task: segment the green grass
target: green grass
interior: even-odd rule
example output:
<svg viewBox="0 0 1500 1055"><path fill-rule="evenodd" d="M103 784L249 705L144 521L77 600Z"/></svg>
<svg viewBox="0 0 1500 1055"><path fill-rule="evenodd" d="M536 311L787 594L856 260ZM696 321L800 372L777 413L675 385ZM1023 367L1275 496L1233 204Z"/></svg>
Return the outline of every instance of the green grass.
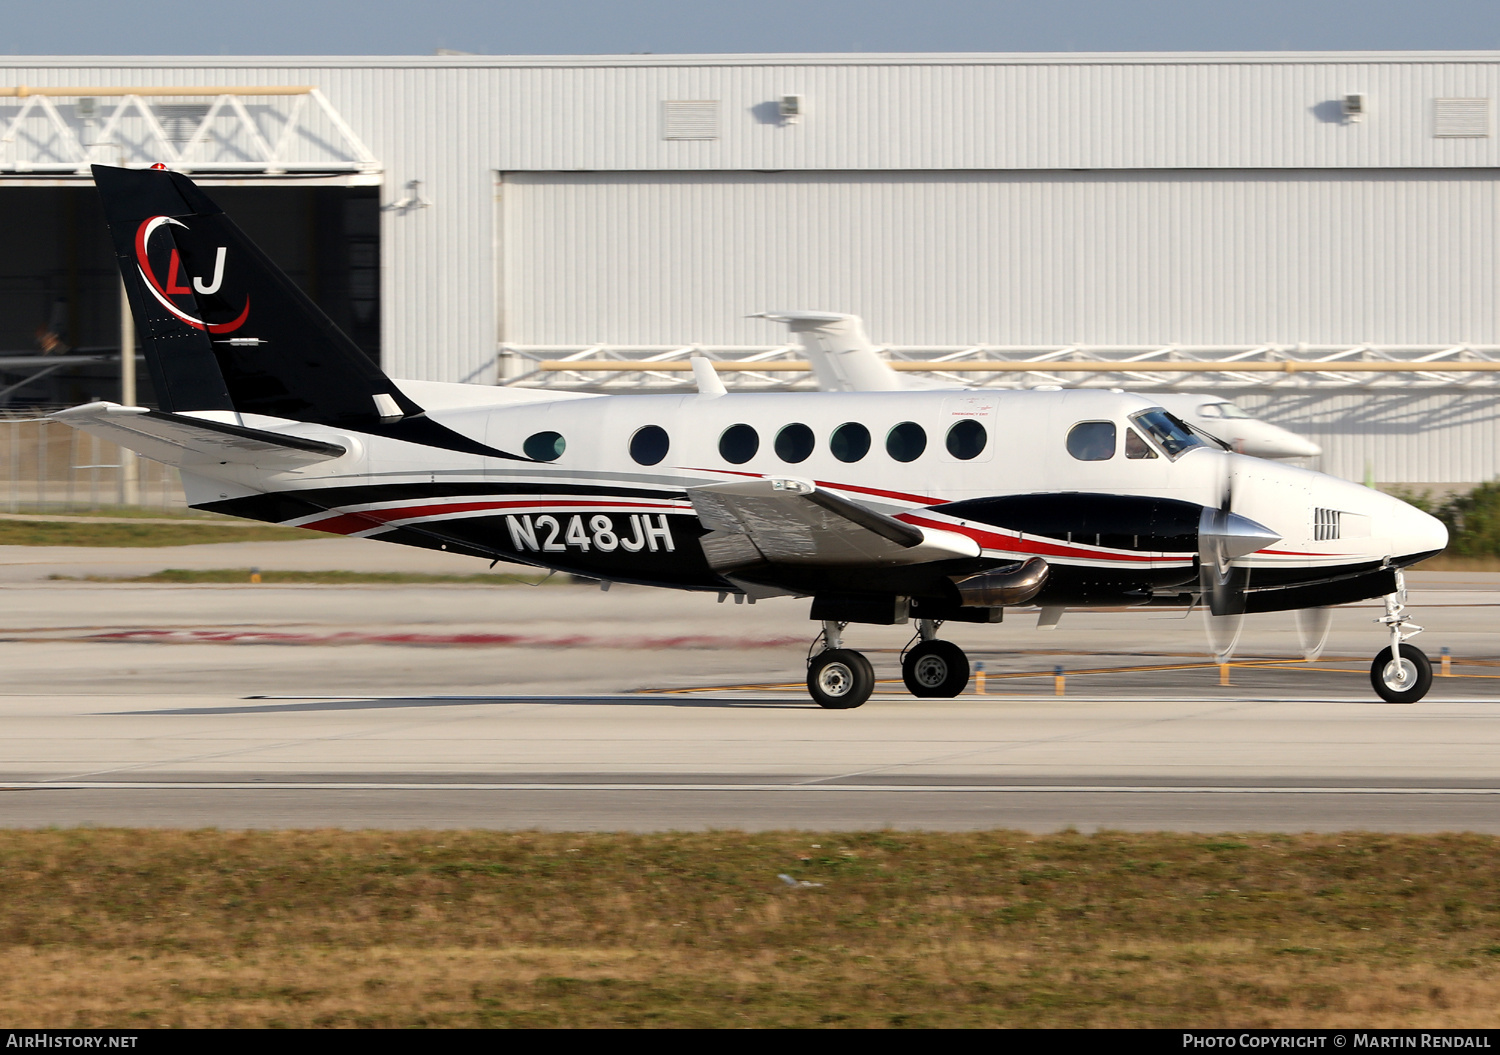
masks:
<svg viewBox="0 0 1500 1055"><path fill-rule="evenodd" d="M260 571L262 584L318 584L337 585L360 584L462 584L507 585L520 583L537 584L541 575L521 575L505 573L488 573L457 575L392 572L357 572L337 570L281 571ZM154 574L126 578L103 576L80 576L50 575L51 580L123 583L187 583L230 584L249 583L252 570L248 568L225 569L168 569ZM566 576L553 577L553 582L561 583L569 581Z"/></svg>
<svg viewBox="0 0 1500 1055"><path fill-rule="evenodd" d="M66 523L44 521L0 520L0 545L23 546L120 547L157 547L259 541L290 541L331 537L325 533L270 525L258 525L232 528L186 521L180 524Z"/></svg>
<svg viewBox="0 0 1500 1055"><path fill-rule="evenodd" d="M1488 836L1278 835L939 833L774 833L194 832L75 829L0 833L0 1013L17 1028L201 1026L818 1026L1491 1027L1500 998L1500 840ZM787 887L778 872L822 886Z"/></svg>

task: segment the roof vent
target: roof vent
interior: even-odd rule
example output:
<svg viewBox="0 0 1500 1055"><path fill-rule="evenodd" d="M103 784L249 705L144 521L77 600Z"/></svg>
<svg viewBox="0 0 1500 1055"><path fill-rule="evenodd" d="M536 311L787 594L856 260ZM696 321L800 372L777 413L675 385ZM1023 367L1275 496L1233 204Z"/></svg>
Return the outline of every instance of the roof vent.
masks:
<svg viewBox="0 0 1500 1055"><path fill-rule="evenodd" d="M167 140L174 143L188 143L207 116L210 108L208 104L190 103L164 103L157 106L156 111Z"/></svg>
<svg viewBox="0 0 1500 1055"><path fill-rule="evenodd" d="M1439 98L1434 100L1434 136L1440 138L1481 138L1491 136L1490 103L1489 98Z"/></svg>
<svg viewBox="0 0 1500 1055"><path fill-rule="evenodd" d="M663 138L667 140L714 140L719 138L719 114L720 104L718 100L676 100L662 102L662 118Z"/></svg>

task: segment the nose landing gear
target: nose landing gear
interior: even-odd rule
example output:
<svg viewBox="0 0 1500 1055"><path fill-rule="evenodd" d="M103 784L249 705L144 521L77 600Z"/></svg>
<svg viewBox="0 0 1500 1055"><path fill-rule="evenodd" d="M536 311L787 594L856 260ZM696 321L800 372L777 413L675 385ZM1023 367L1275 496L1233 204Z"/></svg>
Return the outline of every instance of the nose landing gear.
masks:
<svg viewBox="0 0 1500 1055"><path fill-rule="evenodd" d="M1382 699L1392 703L1413 703L1423 698L1429 690L1432 680L1432 668L1428 658L1419 648L1403 643L1424 629L1411 622L1405 612L1406 591L1403 576L1397 572L1397 591L1385 597L1386 615L1376 620L1389 628L1391 644L1376 655L1371 668L1372 687Z"/></svg>

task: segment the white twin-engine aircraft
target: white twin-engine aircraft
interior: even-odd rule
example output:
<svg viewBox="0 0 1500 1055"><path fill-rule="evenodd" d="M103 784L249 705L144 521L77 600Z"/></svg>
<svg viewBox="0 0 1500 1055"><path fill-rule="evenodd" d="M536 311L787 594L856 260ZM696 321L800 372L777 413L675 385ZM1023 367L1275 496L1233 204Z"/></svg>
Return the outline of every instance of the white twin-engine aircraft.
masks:
<svg viewBox="0 0 1500 1055"><path fill-rule="evenodd" d="M807 687L820 706L839 709L862 705L875 685L868 659L841 643L847 623L917 624L902 665L906 686L918 697L954 697L969 681L968 657L936 633L946 621L999 623L1007 606L1039 606L1041 625L1055 625L1065 608L1202 604L1231 629L1245 613L1295 609L1310 653L1327 636L1327 606L1385 596L1389 645L1373 660L1372 685L1388 701L1415 702L1431 685L1429 660L1405 639L1419 630L1404 616L1402 569L1447 545L1442 523L1393 498L1342 480L1224 450L1144 396L1104 391L827 391L815 393L728 394L706 359L694 360L697 395L597 396L388 379L187 178L162 170L93 169L161 409L90 403L54 417L180 469L190 505L244 517L548 568L601 580L731 594L738 601L784 595L809 597L821 647L809 661ZM845 316L784 315L799 333L818 335Z"/></svg>

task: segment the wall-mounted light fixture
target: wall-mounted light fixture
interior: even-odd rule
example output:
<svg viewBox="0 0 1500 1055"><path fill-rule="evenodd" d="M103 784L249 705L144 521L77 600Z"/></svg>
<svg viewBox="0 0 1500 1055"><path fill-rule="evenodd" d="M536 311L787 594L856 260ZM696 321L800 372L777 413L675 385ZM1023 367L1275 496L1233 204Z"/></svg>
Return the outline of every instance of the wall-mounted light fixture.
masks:
<svg viewBox="0 0 1500 1055"><path fill-rule="evenodd" d="M1368 111L1368 99L1365 93L1348 93L1342 99L1342 112L1346 121L1353 122L1358 122L1363 120Z"/></svg>
<svg viewBox="0 0 1500 1055"><path fill-rule="evenodd" d="M382 207L384 211L391 211L404 212L431 207L433 203L421 195L420 190L423 181L416 179L412 179L405 184L408 192L406 196Z"/></svg>
<svg viewBox="0 0 1500 1055"><path fill-rule="evenodd" d="M783 123L790 124L797 123L805 111L804 99L802 95L790 94L781 97L778 104L778 113Z"/></svg>

